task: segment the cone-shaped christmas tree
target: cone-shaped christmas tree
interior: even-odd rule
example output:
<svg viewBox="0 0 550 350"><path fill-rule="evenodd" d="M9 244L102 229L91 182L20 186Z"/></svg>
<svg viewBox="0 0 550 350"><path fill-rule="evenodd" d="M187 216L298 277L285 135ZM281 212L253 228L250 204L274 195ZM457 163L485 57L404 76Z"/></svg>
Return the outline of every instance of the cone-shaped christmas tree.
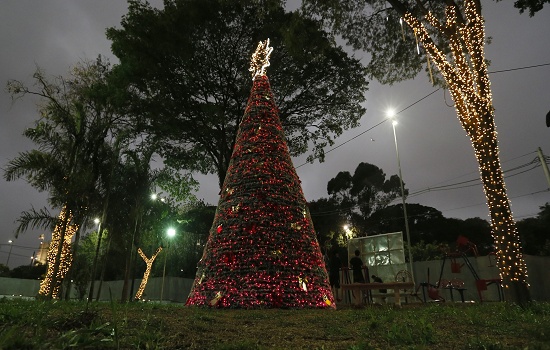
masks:
<svg viewBox="0 0 550 350"><path fill-rule="evenodd" d="M267 41L259 44L252 60L253 86L239 131L211 230L187 303L191 305L231 308L335 308L324 262L297 174L292 163L276 107L265 70L271 50Z"/></svg>

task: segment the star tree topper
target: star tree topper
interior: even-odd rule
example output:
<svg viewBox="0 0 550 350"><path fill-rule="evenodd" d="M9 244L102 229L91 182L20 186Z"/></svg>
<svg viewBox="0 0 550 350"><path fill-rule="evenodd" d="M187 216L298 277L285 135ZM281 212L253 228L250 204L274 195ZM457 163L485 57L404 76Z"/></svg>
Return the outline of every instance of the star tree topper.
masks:
<svg viewBox="0 0 550 350"><path fill-rule="evenodd" d="M252 74L252 80L254 80L256 76L261 76L265 75L265 71L268 66L270 66L269 58L272 51L273 51L273 47L269 47L269 38L264 41L260 41L255 52L253 54L251 60L251 64L249 70Z"/></svg>

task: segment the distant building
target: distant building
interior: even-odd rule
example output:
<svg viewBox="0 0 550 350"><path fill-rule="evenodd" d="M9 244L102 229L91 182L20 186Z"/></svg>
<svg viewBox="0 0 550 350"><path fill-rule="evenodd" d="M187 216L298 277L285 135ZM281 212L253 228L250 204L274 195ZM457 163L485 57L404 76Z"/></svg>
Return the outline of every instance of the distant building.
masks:
<svg viewBox="0 0 550 350"><path fill-rule="evenodd" d="M47 263L47 259L50 242L45 242L42 240L38 249L35 260L35 264L39 264L44 265Z"/></svg>

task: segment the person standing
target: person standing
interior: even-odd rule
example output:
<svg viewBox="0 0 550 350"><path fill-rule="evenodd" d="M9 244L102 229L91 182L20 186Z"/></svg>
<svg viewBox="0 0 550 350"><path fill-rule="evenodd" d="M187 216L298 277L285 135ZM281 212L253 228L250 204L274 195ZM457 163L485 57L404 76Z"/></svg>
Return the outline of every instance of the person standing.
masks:
<svg viewBox="0 0 550 350"><path fill-rule="evenodd" d="M339 295L340 283L340 270L342 266L342 262L337 251L335 251L329 262L329 279L333 294L337 301L341 301L342 300Z"/></svg>
<svg viewBox="0 0 550 350"><path fill-rule="evenodd" d="M355 256L350 260L350 264L352 268L353 274L353 279L354 283L365 283L365 280L363 274L363 262L359 256L360 255L360 251L359 250L355 250Z"/></svg>

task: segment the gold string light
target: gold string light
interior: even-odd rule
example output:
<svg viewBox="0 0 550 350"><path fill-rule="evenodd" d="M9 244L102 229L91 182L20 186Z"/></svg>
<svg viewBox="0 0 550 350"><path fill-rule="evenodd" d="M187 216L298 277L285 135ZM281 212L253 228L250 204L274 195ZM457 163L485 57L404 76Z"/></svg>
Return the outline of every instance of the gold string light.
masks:
<svg viewBox="0 0 550 350"><path fill-rule="evenodd" d="M497 263L504 286L508 288L511 282L518 282L527 286L527 270L504 182L499 156L496 127L494 121L494 111L491 91L484 51L485 29L481 9L477 7L475 1L465 0L464 5L465 21L459 20L456 6L452 5L445 7L446 20L444 24L438 21L432 13L428 13L423 17L432 27L449 36L450 56L446 55L436 46L424 24L409 12L404 13L403 19L413 30L416 38L422 43L427 56L430 56L446 81L456 107L458 118L472 143L479 166L480 174L490 213L492 233L497 249Z"/></svg>
<svg viewBox="0 0 550 350"><path fill-rule="evenodd" d="M151 258L147 258L147 257L140 248L138 248L138 252L139 254L145 262L146 264L146 271L145 271L141 282L137 292L135 296L135 300L139 300L142 296L146 286L152 267L153 263L157 256L162 250L162 247L159 247Z"/></svg>
<svg viewBox="0 0 550 350"><path fill-rule="evenodd" d="M58 216L58 223L55 227L52 233L52 239L49 246L47 258L47 269L45 278L41 282L39 290L39 295L43 296L47 296L51 294L52 298L57 299L59 295L60 286L72 263L71 241L78 228L77 225L70 224L73 215L68 211L65 205ZM55 262L60 243L61 245L61 254L57 274L55 274L56 278L54 280ZM66 225L63 243L61 240L63 225Z"/></svg>

